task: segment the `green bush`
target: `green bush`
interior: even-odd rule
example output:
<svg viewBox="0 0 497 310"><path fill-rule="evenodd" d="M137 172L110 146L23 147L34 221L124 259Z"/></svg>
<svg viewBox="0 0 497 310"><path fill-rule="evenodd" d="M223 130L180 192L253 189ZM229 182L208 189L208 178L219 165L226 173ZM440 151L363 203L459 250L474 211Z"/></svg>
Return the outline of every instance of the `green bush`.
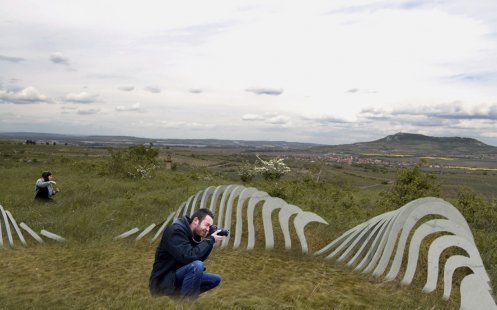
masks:
<svg viewBox="0 0 497 310"><path fill-rule="evenodd" d="M398 208L413 200L423 197L432 196L436 197L440 195L440 183L435 175L423 172L422 170L423 160L415 166L411 168L405 168L398 171L396 177L393 187L389 190L380 193L381 198L380 202L384 207L391 208Z"/></svg>
<svg viewBox="0 0 497 310"><path fill-rule="evenodd" d="M159 150L152 148L152 146L137 145L131 146L125 150L117 150L109 149L110 157L107 170L109 174L124 177L135 178L151 178L155 170L159 168L158 160Z"/></svg>

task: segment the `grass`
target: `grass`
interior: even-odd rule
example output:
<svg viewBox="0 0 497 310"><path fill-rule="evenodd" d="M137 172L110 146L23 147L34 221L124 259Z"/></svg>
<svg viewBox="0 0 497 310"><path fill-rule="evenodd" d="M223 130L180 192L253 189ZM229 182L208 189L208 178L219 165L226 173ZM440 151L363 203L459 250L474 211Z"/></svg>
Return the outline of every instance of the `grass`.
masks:
<svg viewBox="0 0 497 310"><path fill-rule="evenodd" d="M255 251L251 252L224 250L216 250L206 262L207 270L223 275L222 284L216 289L201 296L200 300L190 303L168 297L152 298L148 291L148 278L153 260L154 247L144 243L115 242L83 245L73 244L69 245L51 244L2 252L0 292L0 309L134 309L187 308L199 309L212 308L248 309L261 308L291 309L326 308L342 309L361 308L384 308L425 309L429 307L457 308L457 304L444 302L437 297L424 294L415 290L403 288L393 283L385 283L369 277L356 274L346 268L321 260L278 252Z"/></svg>
<svg viewBox="0 0 497 310"><path fill-rule="evenodd" d="M45 229L67 238L67 243L48 242L39 246L28 236L28 247L22 247L16 239L14 249L0 249L0 309L153 309L166 308L189 309L220 308L249 309L297 309L320 308L345 309L399 309L457 309L459 304L457 298L446 302L441 299L441 292L422 294L423 276L409 287L402 287L395 281L387 283L367 275L354 273L351 269L334 262L281 249L281 236L276 235L276 249L269 252L262 250L263 240L259 229L255 251L215 250L206 262L209 271L222 274L222 285L191 304L169 298L152 298L148 291L148 281L156 244L127 240L113 242L112 238L134 227L143 229L152 223L158 224L191 195L211 185L239 183L234 169L244 156L218 152L210 154L203 149L199 152L184 150L172 158L178 165L176 171L161 169L154 178L141 180L124 179L102 174L102 168L108 157L106 150L60 145L27 145L5 142L0 144L0 167L6 182L0 189L0 204L12 213L18 223L25 222L36 231ZM291 163L295 173L276 183L257 179L248 184L292 203L307 211L315 212L327 220L329 225L315 225L306 230L311 254L350 228L386 210L376 202L379 192L390 186L380 181L394 177L393 171L375 171L346 165L341 170L324 165L320 183L316 183L301 163ZM34 184L42 170L51 170L62 191L52 203L38 203L33 200ZM477 227L473 232L493 284L497 278L495 262L495 238ZM441 175L452 188L462 183L477 186L496 182L493 175Z"/></svg>

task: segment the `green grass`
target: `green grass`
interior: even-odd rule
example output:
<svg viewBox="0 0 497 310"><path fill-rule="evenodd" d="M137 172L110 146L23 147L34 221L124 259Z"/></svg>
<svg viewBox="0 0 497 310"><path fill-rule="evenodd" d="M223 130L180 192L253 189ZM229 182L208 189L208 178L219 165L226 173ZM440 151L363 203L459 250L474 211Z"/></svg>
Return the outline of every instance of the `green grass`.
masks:
<svg viewBox="0 0 497 310"><path fill-rule="evenodd" d="M244 156L231 154L185 151L172 158L179 166L176 171L161 169L154 178L142 180L123 179L102 174L102 168L108 157L106 150L81 148L76 146L26 145L5 142L0 144L0 168L5 181L0 189L0 204L13 214L18 223L23 221L36 231L45 229L65 237L66 243L48 242L39 246L27 235L28 247L23 247L17 239L15 249L0 249L0 309L145 309L174 308L297 309L320 308L345 309L399 309L458 309L458 296L447 302L442 300L440 291L430 294L422 294L423 276L418 277L412 286L402 287L395 281L388 283L370 276L355 273L347 267L318 257L304 256L295 251L287 252L281 249L282 236L276 235L276 250L264 251L260 223L255 251L215 250L206 262L209 271L222 274L222 286L204 295L196 302L188 303L166 297L153 299L148 292L148 281L156 245L145 240L136 243L131 240L113 241L112 238L134 227L143 229L152 223L158 224L191 195L211 185L239 183L234 169ZM374 172L363 168L346 166L340 169L324 165L321 181L317 184L302 164L297 162L289 165L296 167L291 175L276 183L257 179L247 185L281 197L307 211L315 212L327 220L329 225L311 225L306 231L311 254L350 228L387 210L377 203L379 191L389 187L379 181L395 177L393 171ZM43 170L51 170L62 192L50 204L33 201L34 183ZM482 228L472 228L482 257L495 287L497 254L494 249L497 241ZM462 174L448 179L454 187L459 183L476 184L495 181L493 175L481 177L468 174L470 181Z"/></svg>
<svg viewBox="0 0 497 310"><path fill-rule="evenodd" d="M403 288L393 283L385 283L369 277L356 274L346 268L315 258L302 257L276 252L255 251L251 252L224 250L216 250L206 262L207 270L223 275L222 285L214 290L203 295L195 303L185 303L180 300L167 297L153 298L148 291L148 278L153 260L154 247L144 243L136 244L129 242L108 243L80 245L76 244L66 245L52 244L41 246L32 246L2 253L0 292L0 309L151 309L178 308L265 309L269 308L288 309L329 308L340 309L363 308L385 308L424 309L433 307L457 308L457 304L444 302L439 297L423 294L416 290Z"/></svg>

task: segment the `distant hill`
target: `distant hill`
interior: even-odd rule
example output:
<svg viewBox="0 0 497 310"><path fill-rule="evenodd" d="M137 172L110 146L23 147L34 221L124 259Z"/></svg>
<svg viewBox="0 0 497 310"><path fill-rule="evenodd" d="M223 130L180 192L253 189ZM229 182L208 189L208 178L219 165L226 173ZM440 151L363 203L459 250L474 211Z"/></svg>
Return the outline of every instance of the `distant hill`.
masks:
<svg viewBox="0 0 497 310"><path fill-rule="evenodd" d="M0 133L0 139L34 140L38 143L54 142L83 145L93 147L123 147L138 144L152 143L154 146L165 147L202 148L228 148L263 151L265 150L274 151L297 150L308 149L312 147L319 146L319 144L281 141L258 141L236 140L206 139L162 139L146 138L127 136L101 136L95 135L91 136L44 133L24 132L8 132Z"/></svg>
<svg viewBox="0 0 497 310"><path fill-rule="evenodd" d="M313 152L361 154L399 154L428 156L432 155L469 156L497 154L497 147L491 146L473 138L451 137L435 137L409 133L397 133L375 141L333 146L323 146L311 148Z"/></svg>

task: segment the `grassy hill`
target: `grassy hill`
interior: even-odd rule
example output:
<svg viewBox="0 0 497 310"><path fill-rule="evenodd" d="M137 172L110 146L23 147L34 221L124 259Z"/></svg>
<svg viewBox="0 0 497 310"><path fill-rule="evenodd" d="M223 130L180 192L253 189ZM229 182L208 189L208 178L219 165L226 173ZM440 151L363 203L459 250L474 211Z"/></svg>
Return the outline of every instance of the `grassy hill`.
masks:
<svg viewBox="0 0 497 310"><path fill-rule="evenodd" d="M155 309L172 308L287 309L331 308L340 309L458 309L458 296L448 302L441 299L441 290L429 295L421 293L425 278L421 274L410 287L401 287L396 281L388 283L368 275L358 274L338 263L282 249L282 236L276 234L276 249L268 252L263 250L262 223L256 223L257 238L255 251L216 249L206 263L208 270L223 275L222 285L191 304L168 298L151 298L148 292L148 278L152 265L156 243L111 240L116 236L134 227L144 228L153 223L159 223L191 195L211 185L240 183L235 167L244 159L238 155L191 150L173 154L173 159L177 164L176 170L159 169L151 179L121 178L106 174L104 167L110 156L105 150L71 145L26 145L6 141L0 143L0 167L5 181L0 189L0 204L12 213L18 222L24 222L38 232L43 228L67 238L67 243L48 242L44 245L38 245L28 238L28 247L23 247L17 240L15 249L0 249L0 309ZM388 210L376 201L381 199L379 193L391 186L385 181L395 177L392 171L367 171L357 167L336 168L324 165L320 183L316 183L306 163L291 162L292 173L276 183L257 179L248 184L323 217L330 225L315 224L305 229L311 254L352 227ZM495 288L497 276L495 245L497 240L485 227L494 227L497 217L494 213L488 223L472 225L473 234ZM62 191L51 204L32 201L34 183L42 170L51 170ZM488 175L471 181L470 184L496 182L496 176ZM461 181L465 175L447 179ZM456 196L442 197L453 201Z"/></svg>
<svg viewBox="0 0 497 310"><path fill-rule="evenodd" d="M497 147L491 146L472 138L452 137L434 137L417 134L405 133L397 133L375 141L341 145L333 146L321 146L312 148L312 151L321 152L334 152L339 153L362 154L372 153L381 154L402 154L426 156L438 156L442 155L449 156L468 156L497 155Z"/></svg>

